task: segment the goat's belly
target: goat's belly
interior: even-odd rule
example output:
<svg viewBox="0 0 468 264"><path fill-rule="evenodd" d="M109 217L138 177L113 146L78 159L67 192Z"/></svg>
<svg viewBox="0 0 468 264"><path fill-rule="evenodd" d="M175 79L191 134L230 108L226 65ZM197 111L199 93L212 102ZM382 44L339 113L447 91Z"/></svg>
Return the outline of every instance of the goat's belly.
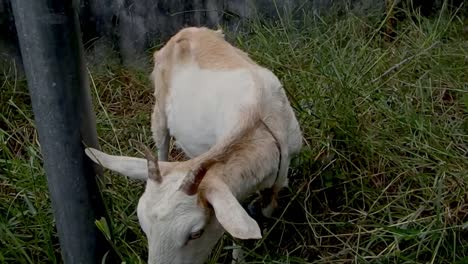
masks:
<svg viewBox="0 0 468 264"><path fill-rule="evenodd" d="M240 117L241 107L244 105L253 103L255 99L254 92L255 87L248 71L244 70L240 70L225 72L219 72L189 68L178 72L172 83L166 106L166 110L168 126L171 135L175 137L177 143L189 157L195 157L207 151L211 147L228 132L237 125Z"/></svg>

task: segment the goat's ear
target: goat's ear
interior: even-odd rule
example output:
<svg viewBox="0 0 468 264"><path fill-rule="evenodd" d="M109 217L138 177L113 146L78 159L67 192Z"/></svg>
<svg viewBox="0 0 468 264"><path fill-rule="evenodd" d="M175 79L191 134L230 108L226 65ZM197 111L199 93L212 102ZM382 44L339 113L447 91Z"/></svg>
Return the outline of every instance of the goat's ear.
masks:
<svg viewBox="0 0 468 264"><path fill-rule="evenodd" d="M216 217L225 230L231 235L236 238L243 239L258 239L262 238L260 229L256 221L248 215L234 196L227 185L220 180L209 179L211 180L207 183L207 187L204 191L204 196L214 209Z"/></svg>
<svg viewBox="0 0 468 264"><path fill-rule="evenodd" d="M148 163L147 159L124 156L118 156L110 155L93 148L86 148L85 151L86 155L97 164L101 165L103 167L134 179L147 180L148 178ZM158 162L159 167L163 175L167 173L178 162Z"/></svg>

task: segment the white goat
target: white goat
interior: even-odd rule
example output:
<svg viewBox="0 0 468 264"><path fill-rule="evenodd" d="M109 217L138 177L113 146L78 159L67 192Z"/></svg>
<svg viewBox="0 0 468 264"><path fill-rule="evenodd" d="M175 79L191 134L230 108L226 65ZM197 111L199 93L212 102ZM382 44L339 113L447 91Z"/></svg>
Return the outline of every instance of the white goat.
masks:
<svg viewBox="0 0 468 264"><path fill-rule="evenodd" d="M146 188L138 203L138 217L142 228L148 238L149 248L148 262L165 264L174 263L203 263L224 231L239 239L261 239L261 229L238 202L259 190L272 189L269 205L262 210L269 216L275 206L277 192L287 185L287 172L291 155L297 153L302 145L302 136L298 123L280 82L272 72L254 63L246 54L225 41L222 32L201 28L185 28L171 38L165 46L154 54L155 64L152 76L155 88L155 105L152 117L153 136L158 148L159 163L149 152L146 159L112 156L88 147L86 152L91 159L107 168L133 178L147 180ZM169 131L183 151L192 159L184 162L167 162L169 143Z"/></svg>

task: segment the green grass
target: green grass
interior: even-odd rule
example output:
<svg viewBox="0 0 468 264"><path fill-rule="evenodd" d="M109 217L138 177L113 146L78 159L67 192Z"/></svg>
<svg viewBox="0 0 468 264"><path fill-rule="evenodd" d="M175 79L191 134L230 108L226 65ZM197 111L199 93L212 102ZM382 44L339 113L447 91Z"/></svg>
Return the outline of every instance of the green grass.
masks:
<svg viewBox="0 0 468 264"><path fill-rule="evenodd" d="M302 21L280 20L274 23L254 22L248 31L235 38L236 45L249 52L256 61L272 70L282 81L298 117L304 134L305 145L301 153L294 159L290 173L290 189L283 192L276 217L267 223L268 234L263 240L243 245L248 252L251 263L468 263L468 41L466 30L467 18L454 12L442 12L434 18L415 17L398 24L396 41L387 44L382 35L382 19L377 17L359 17L349 14L339 18L306 16ZM0 98L0 263L61 263L57 236L54 229L44 172L25 81L17 78L12 67L2 78L2 92ZM91 90L94 96L101 147L107 152L137 156L136 141L152 143L149 128L152 92L147 76L149 72L130 71L111 64L90 67ZM137 222L136 205L144 185L106 172L103 192L112 217L113 243L126 263L141 263L146 259L145 238ZM212 252L211 264L229 259L231 240L227 235ZM173 159L179 158L174 151Z"/></svg>

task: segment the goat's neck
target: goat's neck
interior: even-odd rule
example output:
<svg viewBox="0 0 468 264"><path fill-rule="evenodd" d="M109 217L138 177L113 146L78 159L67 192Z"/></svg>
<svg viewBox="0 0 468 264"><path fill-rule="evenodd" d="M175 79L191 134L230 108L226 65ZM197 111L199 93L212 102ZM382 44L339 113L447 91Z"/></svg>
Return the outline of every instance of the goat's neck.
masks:
<svg viewBox="0 0 468 264"><path fill-rule="evenodd" d="M246 139L245 146L237 152L233 154L231 158L224 163L216 164L210 168L207 177L215 177L221 180L227 184L233 194L238 200L242 200L251 194L258 190L271 187L275 183L279 159L279 155L277 147L274 140L269 133L263 130L259 130L253 136Z"/></svg>

